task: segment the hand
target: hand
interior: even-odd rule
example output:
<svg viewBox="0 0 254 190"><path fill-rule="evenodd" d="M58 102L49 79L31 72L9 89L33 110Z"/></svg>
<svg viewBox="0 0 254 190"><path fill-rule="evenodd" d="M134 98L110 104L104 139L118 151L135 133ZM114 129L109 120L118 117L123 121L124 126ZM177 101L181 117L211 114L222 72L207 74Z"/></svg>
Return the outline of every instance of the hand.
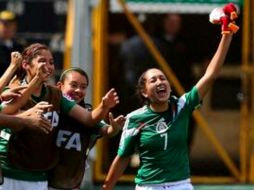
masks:
<svg viewBox="0 0 254 190"><path fill-rule="evenodd" d="M43 117L43 113L47 111L52 108L52 105L47 102L40 102L35 105L35 106L24 112L18 115L20 117L26 118L25 127L31 128L32 129L41 130L46 133L48 134L52 129L52 127L50 123L47 119Z"/></svg>
<svg viewBox="0 0 254 190"><path fill-rule="evenodd" d="M38 103L33 107L29 109L22 113L22 114L27 115L33 115L31 114L36 113L38 115L43 115L44 112L48 112L53 106L54 105L47 103L49 102L42 101Z"/></svg>
<svg viewBox="0 0 254 190"><path fill-rule="evenodd" d="M112 127L114 135L116 134L121 130L122 130L123 127L126 119L123 115L120 115L116 118L114 118L112 113L110 111L109 116L109 122Z"/></svg>
<svg viewBox="0 0 254 190"><path fill-rule="evenodd" d="M22 61L22 59L23 59L21 54L19 52L15 51L16 52L12 52L11 55L11 63L10 64L15 66L18 67L21 65Z"/></svg>
<svg viewBox="0 0 254 190"><path fill-rule="evenodd" d="M50 73L47 67L46 68L46 63L40 63L37 68L36 75L42 82L47 81L47 80L50 75Z"/></svg>
<svg viewBox="0 0 254 190"><path fill-rule="evenodd" d="M21 87L17 87L9 89L3 92L0 96L1 101L7 101L21 97L21 91L27 88L27 86L19 86Z"/></svg>
<svg viewBox="0 0 254 190"><path fill-rule="evenodd" d="M102 98L102 103L103 107L105 107L109 109L112 108L119 103L119 98L117 94L117 93L113 87L112 89L108 91L106 95Z"/></svg>
<svg viewBox="0 0 254 190"><path fill-rule="evenodd" d="M31 114L26 116L22 114L23 115L18 115L16 116L22 119L22 124L20 124L24 127L31 128L31 129L40 130L45 133L48 134L52 129L50 122L42 116L37 114L38 113L31 113Z"/></svg>

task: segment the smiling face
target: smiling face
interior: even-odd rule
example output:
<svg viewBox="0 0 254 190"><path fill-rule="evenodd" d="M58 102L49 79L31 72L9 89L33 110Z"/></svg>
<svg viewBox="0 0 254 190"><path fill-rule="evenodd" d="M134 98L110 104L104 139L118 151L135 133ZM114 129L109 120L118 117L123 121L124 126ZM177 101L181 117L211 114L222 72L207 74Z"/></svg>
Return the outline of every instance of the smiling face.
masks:
<svg viewBox="0 0 254 190"><path fill-rule="evenodd" d="M49 49L45 45L37 43L36 43L29 46L23 51L22 56L23 56L22 67L24 69L27 81L28 82L30 82L35 76L37 72L37 69L39 65L44 64L44 69L50 74L44 79L45 83L50 77L54 75L55 68L54 65L54 60L52 54Z"/></svg>
<svg viewBox="0 0 254 190"><path fill-rule="evenodd" d="M39 55L32 59L31 63L28 68L27 71L29 74L31 79L32 78L36 75L37 68L40 63L45 63L45 66L50 74L46 80L47 81L54 73L55 69L54 64L54 60L52 55L50 51L48 50L41 50Z"/></svg>
<svg viewBox="0 0 254 190"><path fill-rule="evenodd" d="M74 71L71 71L67 73L65 78L63 82L59 82L58 87L59 85L62 92L62 93L68 96L72 99L76 101L76 103L80 103L84 99L86 95L86 91L88 86L88 82L87 78L78 72Z"/></svg>
<svg viewBox="0 0 254 190"><path fill-rule="evenodd" d="M158 69L150 69L148 70L147 70L144 76L145 82L144 88L142 92L142 94L145 98L149 99L150 104L163 104L167 103L170 96L171 88L169 82L163 72Z"/></svg>

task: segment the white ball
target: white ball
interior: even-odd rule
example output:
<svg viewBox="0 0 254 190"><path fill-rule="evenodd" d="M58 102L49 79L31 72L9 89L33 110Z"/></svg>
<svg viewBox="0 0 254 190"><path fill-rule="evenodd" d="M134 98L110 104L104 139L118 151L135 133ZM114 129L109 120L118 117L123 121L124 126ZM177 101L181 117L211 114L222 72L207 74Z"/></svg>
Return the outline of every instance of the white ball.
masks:
<svg viewBox="0 0 254 190"><path fill-rule="evenodd" d="M226 15L224 14L226 13L224 13L222 8L214 8L209 15L209 20L212 24L216 24L220 23L220 18Z"/></svg>

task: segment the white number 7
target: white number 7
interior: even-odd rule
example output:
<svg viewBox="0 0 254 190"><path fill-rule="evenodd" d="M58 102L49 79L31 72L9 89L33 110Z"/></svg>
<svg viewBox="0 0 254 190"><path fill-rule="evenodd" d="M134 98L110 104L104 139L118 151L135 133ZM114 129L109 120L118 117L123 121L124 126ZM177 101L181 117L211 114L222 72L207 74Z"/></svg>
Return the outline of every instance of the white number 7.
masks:
<svg viewBox="0 0 254 190"><path fill-rule="evenodd" d="M164 133L159 136L164 137L165 137L164 146L164 150L168 149L167 148L167 146L168 142L167 144L168 138L168 137L167 133Z"/></svg>

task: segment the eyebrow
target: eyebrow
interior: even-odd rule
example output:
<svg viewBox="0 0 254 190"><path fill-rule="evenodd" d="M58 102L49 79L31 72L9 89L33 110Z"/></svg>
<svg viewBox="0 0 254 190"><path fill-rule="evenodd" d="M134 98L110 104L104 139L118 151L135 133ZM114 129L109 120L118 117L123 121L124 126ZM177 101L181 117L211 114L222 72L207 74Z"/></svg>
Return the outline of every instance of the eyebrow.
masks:
<svg viewBox="0 0 254 190"><path fill-rule="evenodd" d="M79 83L77 81L71 80L70 83ZM86 85L87 87L88 83L81 83L81 85Z"/></svg>

